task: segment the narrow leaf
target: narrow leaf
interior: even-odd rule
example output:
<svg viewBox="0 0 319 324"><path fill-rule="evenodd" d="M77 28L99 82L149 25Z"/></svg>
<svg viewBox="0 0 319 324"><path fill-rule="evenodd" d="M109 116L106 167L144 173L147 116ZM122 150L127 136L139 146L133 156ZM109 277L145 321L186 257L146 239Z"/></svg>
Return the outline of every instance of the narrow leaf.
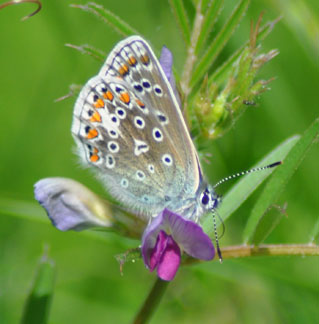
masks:
<svg viewBox="0 0 319 324"><path fill-rule="evenodd" d="M93 2L91 2L84 5L71 5L71 7L82 9L82 10L93 13L95 15L100 18L105 22L110 25L113 29L123 36L126 37L130 35L135 35L139 34L136 30L120 18L110 11L104 8L104 7Z"/></svg>
<svg viewBox="0 0 319 324"><path fill-rule="evenodd" d="M310 236L310 243L312 243L319 240L319 216L313 228L312 232Z"/></svg>
<svg viewBox="0 0 319 324"><path fill-rule="evenodd" d="M190 40L191 36L190 27L189 21L187 16L183 1L181 0L169 0L169 3L171 7L181 32L184 40L187 46L191 45L190 44Z"/></svg>
<svg viewBox="0 0 319 324"><path fill-rule="evenodd" d="M229 19L225 24L221 31L218 34L206 52L200 60L194 71L190 84L191 88L195 86L204 76L212 65L217 57L228 41L234 32L245 13L248 7L250 0L241 0Z"/></svg>
<svg viewBox="0 0 319 324"><path fill-rule="evenodd" d="M303 159L311 145L318 136L319 128L319 117L305 132L284 160L284 164L275 170L275 173L267 184L254 207L246 225L243 236L244 242L245 243L251 242L258 224L262 216L267 210L271 204L275 203L280 193Z"/></svg>
<svg viewBox="0 0 319 324"><path fill-rule="evenodd" d="M65 44L65 46L75 49L84 54L88 55L101 62L104 62L106 55L102 50L98 49L86 44L78 46L71 44Z"/></svg>
<svg viewBox="0 0 319 324"><path fill-rule="evenodd" d="M253 237L252 240L252 244L257 245L258 245L264 242L265 240L270 234L277 226L278 225L285 214L286 206L282 208L278 206L276 206L273 211L267 212L263 215L257 227Z"/></svg>
<svg viewBox="0 0 319 324"><path fill-rule="evenodd" d="M211 0L207 5L207 7L205 7L205 12L203 12L204 18L204 19L201 30L195 49L195 55L197 56L198 54L202 49L206 40L211 32L213 27L222 8L224 1L225 0L214 0L216 1Z"/></svg>
<svg viewBox="0 0 319 324"><path fill-rule="evenodd" d="M54 290L55 276L55 266L52 260L49 260L45 255L40 262L37 270L32 287L26 302L23 314L21 321L21 324L43 324L48 323L48 318L53 294Z"/></svg>
<svg viewBox="0 0 319 324"><path fill-rule="evenodd" d="M274 170L273 168L254 173L252 173L242 177L227 193L222 199L221 205L218 208L218 213L223 221L224 221L238 209L261 184ZM291 149L299 139L299 136L294 136L289 138L282 143L269 153L260 161L253 167L264 166L274 162L283 160ZM212 217L206 217L204 221L204 228L207 233L211 233L213 228ZM277 167L281 168L282 166Z"/></svg>
<svg viewBox="0 0 319 324"><path fill-rule="evenodd" d="M206 12L209 5L211 5L211 3L215 0L202 0L202 4L201 5L202 9L202 13L205 14L205 12Z"/></svg>

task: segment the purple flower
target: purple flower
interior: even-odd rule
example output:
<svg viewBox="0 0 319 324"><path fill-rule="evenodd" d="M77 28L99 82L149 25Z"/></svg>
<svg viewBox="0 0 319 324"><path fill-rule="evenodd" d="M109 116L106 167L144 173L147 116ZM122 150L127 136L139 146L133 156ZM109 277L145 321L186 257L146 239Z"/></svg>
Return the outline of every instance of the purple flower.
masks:
<svg viewBox="0 0 319 324"><path fill-rule="evenodd" d="M145 221L109 202L101 198L86 187L80 183L71 179L55 177L42 179L35 184L34 189L35 198L45 209L53 225L58 229L62 231L74 230L79 231L92 228L102 228L106 230L110 230L115 231L119 234L132 238L140 238L145 227Z"/></svg>
<svg viewBox="0 0 319 324"><path fill-rule="evenodd" d="M165 46L162 47L161 55L159 61L164 72L169 82L171 82L173 78L172 68L173 62L173 56L169 49Z"/></svg>
<svg viewBox="0 0 319 324"><path fill-rule="evenodd" d="M35 197L38 201L45 209L53 225L61 231L73 230L77 231L93 227L112 227L113 221L111 216L112 212L109 205L105 204L104 201L83 185L71 179L56 177L58 178L46 178L37 182L34 189Z"/></svg>
<svg viewBox="0 0 319 324"><path fill-rule="evenodd" d="M141 235L144 222L138 222L138 221L119 209L114 207L105 201L101 199L87 188L74 180L62 178L48 178L41 180L35 184L35 197L46 210L50 219L54 226L63 231L72 230L80 230L97 227L111 228L121 220L128 228L125 233L131 237L137 237ZM192 221L184 219L183 217L168 210L164 209L159 215L154 218L144 231L142 239L142 254L145 265L151 271L157 268L157 273L160 278L168 281L173 280L180 265L182 252L184 252L193 257L203 260L209 260L213 259L215 252L214 247L209 237L205 234L200 226ZM117 217L112 218L112 214Z"/></svg>
<svg viewBox="0 0 319 324"><path fill-rule="evenodd" d="M204 233L201 227L192 221L184 219L183 217L168 210L164 209L148 226L144 232L142 240L142 254L145 265L152 271L157 267L157 273L160 278L167 281L173 280L179 267L181 259L181 254L183 251L192 257L204 260L209 260L213 259L215 252L214 247L208 235Z"/></svg>
<svg viewBox="0 0 319 324"><path fill-rule="evenodd" d="M173 56L169 49L165 46L163 46L162 49L159 61L164 73L169 81L173 91L175 95L179 105L181 105L181 103L180 96L176 88L176 84L172 69L173 61Z"/></svg>

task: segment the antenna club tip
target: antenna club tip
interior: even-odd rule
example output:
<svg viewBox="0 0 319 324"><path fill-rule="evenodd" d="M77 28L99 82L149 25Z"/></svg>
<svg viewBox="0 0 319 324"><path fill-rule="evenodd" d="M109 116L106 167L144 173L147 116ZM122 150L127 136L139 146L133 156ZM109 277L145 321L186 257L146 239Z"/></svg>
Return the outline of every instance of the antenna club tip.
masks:
<svg viewBox="0 0 319 324"><path fill-rule="evenodd" d="M275 162L269 165L268 167L270 168L275 167L279 165L283 164L283 161L278 161L276 162Z"/></svg>

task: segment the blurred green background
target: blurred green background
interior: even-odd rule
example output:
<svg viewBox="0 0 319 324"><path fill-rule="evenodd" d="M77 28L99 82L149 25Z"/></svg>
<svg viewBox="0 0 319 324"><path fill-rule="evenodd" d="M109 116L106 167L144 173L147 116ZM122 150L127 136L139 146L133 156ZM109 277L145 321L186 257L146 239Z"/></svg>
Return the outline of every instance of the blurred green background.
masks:
<svg viewBox="0 0 319 324"><path fill-rule="evenodd" d="M21 317L24 302L29 291L37 264L45 246L49 246L49 254L55 261L57 269L56 286L50 316L50 323L129 323L139 308L153 283L155 276L147 271L141 261L125 265L122 277L114 255L140 244L108 233L102 239L85 233L62 233L55 229L33 197L33 184L41 178L55 176L69 177L77 180L103 195L103 189L89 171L78 167L77 159L72 152L73 142L70 132L74 97L55 104L54 100L68 93L70 83L83 84L100 69L100 63L63 45L67 43L79 45L87 43L108 52L122 38L102 22L91 15L68 6L74 1L44 1L42 12L22 23L19 19L33 10L33 5L12 6L0 11L0 31L1 35L0 66L1 151L0 178L0 323L17 323ZM264 67L259 76L266 79L275 76L270 91L258 98L258 105L249 108L233 129L222 138L211 144L211 165L204 165L207 176L212 183L225 176L250 167L284 139L305 130L319 114L319 76L318 69L319 47L318 23L319 1L274 1L265 0L252 3L240 26L223 52L224 59L248 38L251 18L256 21L260 12L265 11L264 22L283 16L263 45L264 52L277 47L281 54ZM151 323L316 323L319 317L319 263L317 257L257 257L244 260L225 260L223 264L212 262L181 269L170 286ZM313 226L318 217L319 203L318 144L311 150L278 200L278 204L288 203L287 216L267 239L267 243L307 243ZM173 52L176 71L181 71L185 56L185 48L174 22L173 16L166 1L121 1L105 0L99 2L136 28L151 43L157 54L164 43ZM259 190L226 223L226 233L221 242L222 246L240 244L243 227ZM238 1L227 1L218 23L219 28ZM231 184L218 189L220 194L225 193Z"/></svg>

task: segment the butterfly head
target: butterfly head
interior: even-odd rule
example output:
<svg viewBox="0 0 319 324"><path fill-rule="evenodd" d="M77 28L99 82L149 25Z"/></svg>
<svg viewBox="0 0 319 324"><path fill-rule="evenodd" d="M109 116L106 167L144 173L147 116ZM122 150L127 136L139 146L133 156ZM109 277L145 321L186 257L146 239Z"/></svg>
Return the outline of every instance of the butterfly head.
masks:
<svg viewBox="0 0 319 324"><path fill-rule="evenodd" d="M213 188L209 185L207 186L206 186L199 196L199 203L201 206L203 210L207 211L216 209L219 204L221 199L220 196L217 195Z"/></svg>

